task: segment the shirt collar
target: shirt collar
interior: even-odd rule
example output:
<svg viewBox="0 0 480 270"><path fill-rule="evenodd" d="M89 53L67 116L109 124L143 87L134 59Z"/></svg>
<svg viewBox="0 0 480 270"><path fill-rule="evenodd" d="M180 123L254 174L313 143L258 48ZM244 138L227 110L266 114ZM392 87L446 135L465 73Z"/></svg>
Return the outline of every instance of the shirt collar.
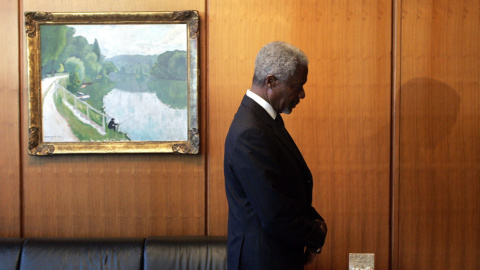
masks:
<svg viewBox="0 0 480 270"><path fill-rule="evenodd" d="M263 108L267 111L267 113L273 118L271 119L275 119L277 115L277 113L269 103L259 96L253 92L249 89L248 88L246 95L252 99Z"/></svg>

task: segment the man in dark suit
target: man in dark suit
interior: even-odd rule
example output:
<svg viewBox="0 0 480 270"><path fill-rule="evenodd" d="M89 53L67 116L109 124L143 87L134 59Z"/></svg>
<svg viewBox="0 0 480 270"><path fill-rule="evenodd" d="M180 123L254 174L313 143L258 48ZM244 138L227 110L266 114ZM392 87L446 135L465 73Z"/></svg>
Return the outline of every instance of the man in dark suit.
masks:
<svg viewBox="0 0 480 270"><path fill-rule="evenodd" d="M325 239L327 228L324 220L312 206L312 175L299 150L283 125L280 113L289 114L305 95L303 87L307 80L308 70L308 60L305 54L297 48L284 42L273 42L264 46L258 54L255 63L255 71L252 86L244 97L231 125L225 143L224 167L226 191L229 206L228 227L228 270L242 269L247 270L290 270L303 269L304 265L312 262L316 254L320 253Z"/></svg>

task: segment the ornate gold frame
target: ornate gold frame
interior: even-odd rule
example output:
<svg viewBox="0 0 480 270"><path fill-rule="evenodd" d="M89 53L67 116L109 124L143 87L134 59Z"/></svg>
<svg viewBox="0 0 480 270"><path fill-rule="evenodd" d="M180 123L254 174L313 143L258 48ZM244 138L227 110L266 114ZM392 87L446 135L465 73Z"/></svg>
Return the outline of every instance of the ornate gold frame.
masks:
<svg viewBox="0 0 480 270"><path fill-rule="evenodd" d="M197 154L199 150L198 105L199 70L198 55L199 16L197 11L176 11L174 12L147 12L125 13L60 13L38 12L25 12L25 19L26 32L27 40L29 115L29 131L28 154L33 155L94 153L170 153ZM45 24L170 24L168 23L187 24L187 62L188 76L187 80L188 90L187 100L188 120L188 141L162 141L158 142L148 141L76 142L43 142L41 78L41 68L40 25Z"/></svg>

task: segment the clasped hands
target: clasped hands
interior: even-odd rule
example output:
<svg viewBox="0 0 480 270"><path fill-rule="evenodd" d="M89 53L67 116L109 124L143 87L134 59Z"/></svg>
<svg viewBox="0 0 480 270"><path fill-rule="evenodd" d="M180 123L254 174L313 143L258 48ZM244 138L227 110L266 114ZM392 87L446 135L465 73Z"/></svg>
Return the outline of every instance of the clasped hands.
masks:
<svg viewBox="0 0 480 270"><path fill-rule="evenodd" d="M321 246L318 252L315 252L307 248L305 249L304 260L304 265L307 265L312 263L316 255L320 253L321 251ZM318 219L315 220L315 221L323 232L324 232L325 237L327 233L327 226L325 222Z"/></svg>

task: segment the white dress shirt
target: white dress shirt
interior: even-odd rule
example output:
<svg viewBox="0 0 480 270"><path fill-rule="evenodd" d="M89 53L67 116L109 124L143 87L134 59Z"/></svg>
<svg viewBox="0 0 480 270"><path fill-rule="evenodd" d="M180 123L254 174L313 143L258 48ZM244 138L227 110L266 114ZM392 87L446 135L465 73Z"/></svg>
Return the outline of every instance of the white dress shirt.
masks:
<svg viewBox="0 0 480 270"><path fill-rule="evenodd" d="M248 88L246 95L252 99L263 108L264 108L271 117L275 120L277 115L277 113L269 103L259 96L253 92L249 89Z"/></svg>

